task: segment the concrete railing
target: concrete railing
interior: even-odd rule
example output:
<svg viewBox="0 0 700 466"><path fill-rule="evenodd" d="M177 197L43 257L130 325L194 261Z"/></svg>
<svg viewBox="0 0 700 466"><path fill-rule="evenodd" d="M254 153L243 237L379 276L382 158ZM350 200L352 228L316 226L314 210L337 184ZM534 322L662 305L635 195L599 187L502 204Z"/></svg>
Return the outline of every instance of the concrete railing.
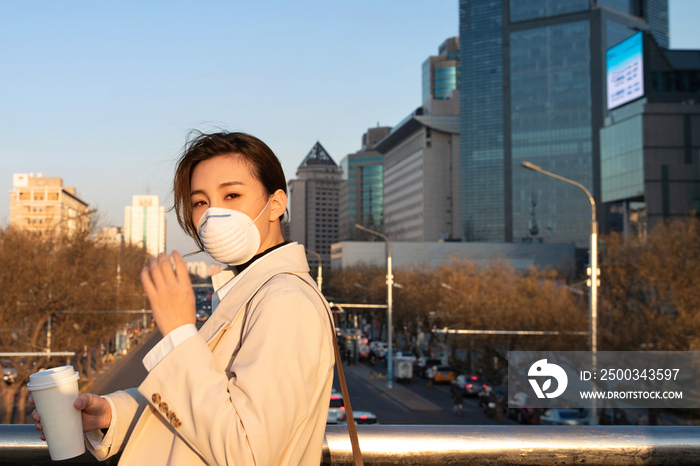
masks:
<svg viewBox="0 0 700 466"><path fill-rule="evenodd" d="M358 434L365 465L457 465L461 464L480 465L550 465L573 464L600 465L700 465L700 427L655 426L651 427L635 426L589 427L529 426L466 426L386 425L382 426L358 426ZM57 464L51 462L45 442L39 440L33 425L0 425L0 465L44 465ZM346 428L342 426L327 426L322 465L353 465L350 443ZM62 462L62 464L99 464L89 453L80 457Z"/></svg>

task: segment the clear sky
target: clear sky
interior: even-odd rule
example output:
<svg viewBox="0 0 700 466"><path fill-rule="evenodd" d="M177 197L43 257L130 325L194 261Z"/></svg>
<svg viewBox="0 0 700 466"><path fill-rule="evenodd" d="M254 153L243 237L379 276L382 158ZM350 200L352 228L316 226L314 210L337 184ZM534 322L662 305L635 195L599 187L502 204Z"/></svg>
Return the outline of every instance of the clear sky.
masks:
<svg viewBox="0 0 700 466"><path fill-rule="evenodd" d="M129 205L133 194L159 194L166 207L173 205L170 190L175 161L190 129L209 131L219 128L248 132L263 139L281 159L288 180L294 178L297 167L318 139L336 162L359 149L362 132L378 124L392 126L421 104L421 64L446 38L458 35L458 0L250 1L50 1L14 2L4 0L0 22L0 187L4 193L12 189L12 173L34 173L62 177L66 186L75 186L83 200L100 211L103 225L124 225L124 206ZM670 47L700 49L697 24L700 19L700 0L670 0ZM194 245L180 231L173 214L168 214L167 248L188 252ZM0 227L9 223L9 195L0 204Z"/></svg>

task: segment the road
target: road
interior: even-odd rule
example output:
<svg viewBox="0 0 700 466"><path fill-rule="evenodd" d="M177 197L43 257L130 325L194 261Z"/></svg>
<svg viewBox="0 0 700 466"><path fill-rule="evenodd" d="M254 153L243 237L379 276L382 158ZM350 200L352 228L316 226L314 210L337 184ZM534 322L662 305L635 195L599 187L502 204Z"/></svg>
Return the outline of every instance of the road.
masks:
<svg viewBox="0 0 700 466"><path fill-rule="evenodd" d="M360 411L370 411L376 415L380 424L396 425L401 424L452 425L497 425L496 420L486 416L478 406L476 398L465 398L463 404L463 416L459 417L452 412L453 404L448 385L435 385L431 388L427 386L427 381L422 379L414 379L410 383L401 385L443 409L439 412L418 412L412 411L377 390L351 372L346 369L345 374L353 410ZM334 389L340 393L340 386L336 372L334 383ZM380 372L381 366L378 364L371 369ZM506 419L505 424L514 424L512 420Z"/></svg>
<svg viewBox="0 0 700 466"><path fill-rule="evenodd" d="M491 425L496 424L495 420L484 415L478 407L476 398L464 400L464 415L460 417L455 416L452 411L453 407L448 385L437 385L432 388L428 387L425 380L417 379L401 386L412 391L442 408L440 412L418 412L412 411L377 390L350 371L345 372L353 409L357 411L369 411L375 414L381 424L421 424L444 425L458 424L469 425ZM140 361L160 339L160 334L155 331L148 335L142 344L120 361L97 381L89 391L93 393L102 395L118 390L138 386L148 374ZM340 387L336 371L333 387L340 393ZM378 364L373 370L379 370Z"/></svg>

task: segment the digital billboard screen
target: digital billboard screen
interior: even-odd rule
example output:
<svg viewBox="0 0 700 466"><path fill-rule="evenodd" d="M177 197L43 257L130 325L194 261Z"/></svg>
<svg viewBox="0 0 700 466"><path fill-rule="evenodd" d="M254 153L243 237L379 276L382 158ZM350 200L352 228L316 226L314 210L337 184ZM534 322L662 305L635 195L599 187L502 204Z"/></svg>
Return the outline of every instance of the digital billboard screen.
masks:
<svg viewBox="0 0 700 466"><path fill-rule="evenodd" d="M620 106L644 95L643 70L643 37L641 31L607 50L606 56L607 70L607 106L609 110Z"/></svg>

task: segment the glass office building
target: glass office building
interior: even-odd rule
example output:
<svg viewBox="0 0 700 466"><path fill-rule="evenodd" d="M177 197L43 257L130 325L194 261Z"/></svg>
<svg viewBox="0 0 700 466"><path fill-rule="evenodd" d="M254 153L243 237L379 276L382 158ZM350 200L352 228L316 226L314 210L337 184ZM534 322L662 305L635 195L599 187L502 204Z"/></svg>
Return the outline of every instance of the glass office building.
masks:
<svg viewBox="0 0 700 466"><path fill-rule="evenodd" d="M369 129L363 136L363 146L362 150L344 157L340 164L342 175L339 198L339 240L359 239L365 236L356 228L354 224L360 224L375 231L384 232L384 154L372 149L375 144L390 132L391 127L378 127Z"/></svg>
<svg viewBox="0 0 700 466"><path fill-rule="evenodd" d="M468 241L545 242L575 242L580 249L588 246L591 209L585 195L577 188L521 167L521 162L528 161L585 185L599 202L601 197L600 166L600 130L608 113L605 98L605 50L639 30L649 30L663 47L668 45L667 0L508 0L460 0L461 92L461 174L463 238Z"/></svg>
<svg viewBox="0 0 700 466"><path fill-rule="evenodd" d="M423 105L426 109L432 99L450 99L453 91L459 89L459 37L454 37L446 40L438 47L439 55L430 57L425 60L422 65L422 95Z"/></svg>

